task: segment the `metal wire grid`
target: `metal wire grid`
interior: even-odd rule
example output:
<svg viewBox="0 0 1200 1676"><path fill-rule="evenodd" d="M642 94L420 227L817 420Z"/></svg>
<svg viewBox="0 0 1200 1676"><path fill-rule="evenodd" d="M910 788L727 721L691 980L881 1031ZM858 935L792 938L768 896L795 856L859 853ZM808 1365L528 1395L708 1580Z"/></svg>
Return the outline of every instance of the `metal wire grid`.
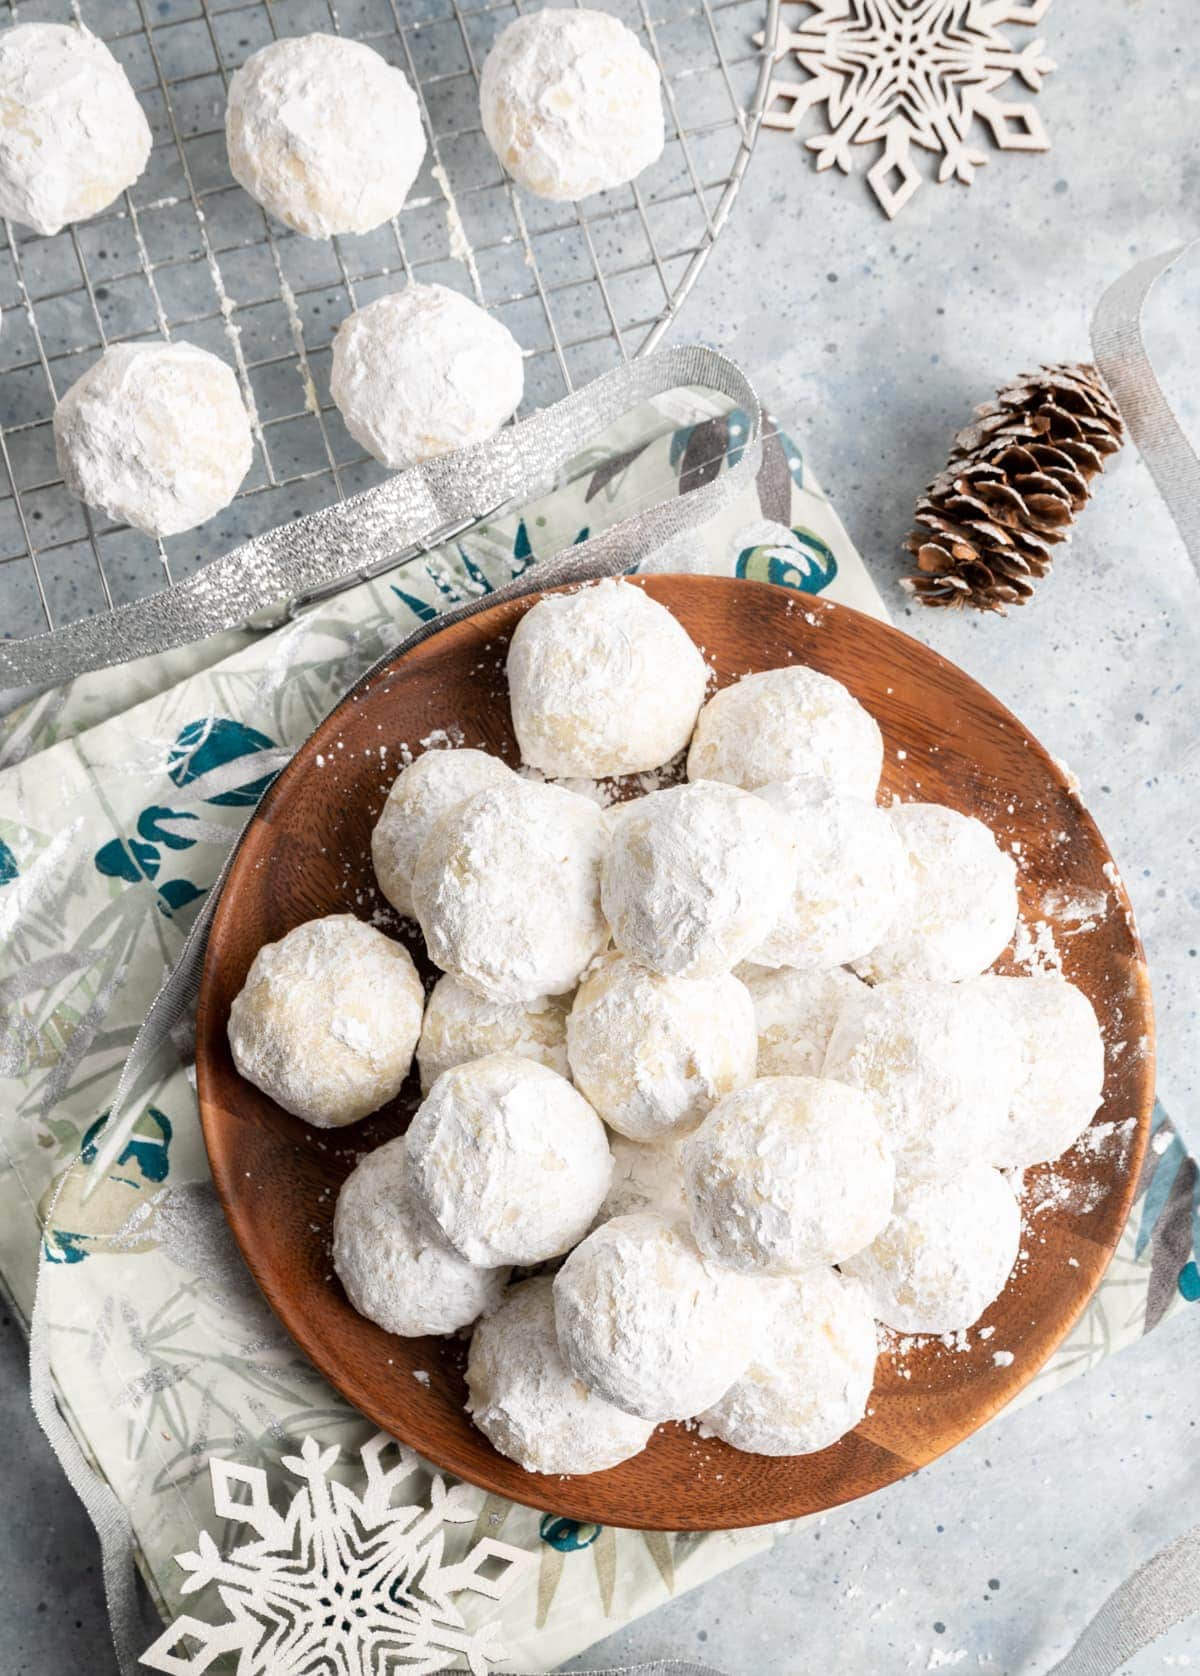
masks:
<svg viewBox="0 0 1200 1676"><path fill-rule="evenodd" d="M23 5L11 0L11 21L79 19L104 39L126 68L151 121L155 142L146 174L109 212L46 240L6 224L0 260L0 634L38 633L167 586L236 541L367 486L387 474L350 439L328 395L329 342L343 315L407 279L436 280L464 291L506 321L526 354L526 407L550 402L618 360L652 348L689 290L729 212L757 134L770 66L749 41L762 16L761 0L605 0L606 8L638 31L662 69L669 140L663 159L632 185L577 205L547 204L518 192L501 172L478 125L478 71L494 36L523 6L519 0L232 0L71 0ZM228 77L250 53L273 38L316 29L352 34L403 68L418 91L429 144L425 166L400 216L370 235L311 242L272 222L232 180L225 157L223 118ZM55 465L50 419L57 396L112 342L180 335L234 361L255 420L256 460L233 508L196 532L158 542L94 514L67 493Z"/></svg>

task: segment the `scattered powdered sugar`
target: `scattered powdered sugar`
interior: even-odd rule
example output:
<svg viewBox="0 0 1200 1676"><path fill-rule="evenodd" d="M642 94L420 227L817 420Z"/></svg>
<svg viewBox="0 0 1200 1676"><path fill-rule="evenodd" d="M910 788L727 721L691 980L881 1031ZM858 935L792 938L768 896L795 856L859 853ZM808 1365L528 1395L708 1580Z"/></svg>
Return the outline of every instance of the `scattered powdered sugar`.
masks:
<svg viewBox="0 0 1200 1676"><path fill-rule="evenodd" d="M1012 1365L1015 1359L1013 1352L1001 1349L993 1352L992 1360L995 1366L1000 1367L1007 1367Z"/></svg>
<svg viewBox="0 0 1200 1676"><path fill-rule="evenodd" d="M552 779L539 770L523 763L516 771L523 778L542 784L552 783L562 789L587 799L603 810L618 800L619 793L615 782L610 779L592 779L579 776L556 777Z"/></svg>
<svg viewBox="0 0 1200 1676"><path fill-rule="evenodd" d="M1044 893L1041 899L1041 906L1044 913L1055 922L1061 935L1072 936L1094 931L1108 915L1109 892L1081 888L1070 892L1051 890Z"/></svg>
<svg viewBox="0 0 1200 1676"><path fill-rule="evenodd" d="M1053 926L1045 920L1035 922L1031 927L1022 920L1018 920L1013 937L1013 963L1031 975L1062 975L1063 965L1055 940Z"/></svg>
<svg viewBox="0 0 1200 1676"><path fill-rule="evenodd" d="M465 736L460 726L454 722L449 728L437 727L420 739L419 743L424 751L439 750L447 750L461 748L465 742Z"/></svg>
<svg viewBox="0 0 1200 1676"><path fill-rule="evenodd" d="M957 1666L966 1660L968 1656L968 1649L964 1648L954 1649L942 1649L935 1647L930 1651L925 1670L932 1671Z"/></svg>
<svg viewBox="0 0 1200 1676"><path fill-rule="evenodd" d="M1119 1165L1123 1163L1136 1135L1138 1124L1136 1117L1131 1117L1121 1120L1114 1120L1091 1124L1078 1138L1074 1150L1082 1156L1107 1159Z"/></svg>
<svg viewBox="0 0 1200 1676"><path fill-rule="evenodd" d="M482 286L474 253L461 216L448 174L443 165L439 162L433 165L430 172L445 198L448 241L451 256L463 262L471 277L477 296L482 294Z"/></svg>
<svg viewBox="0 0 1200 1676"><path fill-rule="evenodd" d="M1053 758L1054 764L1059 771L1065 781L1069 794L1078 801L1081 790L1080 782L1076 774L1064 760L1057 758Z"/></svg>
<svg viewBox="0 0 1200 1676"><path fill-rule="evenodd" d="M1108 1177L1089 1176L1081 1180L1059 1167L1061 1160L1027 1174L1026 1210L1029 1217L1037 1217L1049 1211L1080 1215L1089 1213L1109 1195L1112 1183ZM1080 1159L1104 1159L1117 1173L1122 1168L1137 1131L1136 1117L1124 1120L1092 1123L1077 1140L1070 1154Z"/></svg>

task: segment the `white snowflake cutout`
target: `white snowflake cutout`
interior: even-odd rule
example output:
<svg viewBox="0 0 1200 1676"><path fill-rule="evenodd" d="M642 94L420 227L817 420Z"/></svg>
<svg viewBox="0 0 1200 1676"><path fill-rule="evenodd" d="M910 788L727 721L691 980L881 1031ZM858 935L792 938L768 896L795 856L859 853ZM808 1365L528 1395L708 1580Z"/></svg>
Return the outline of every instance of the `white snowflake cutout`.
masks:
<svg viewBox="0 0 1200 1676"><path fill-rule="evenodd" d="M216 1515L249 1527L255 1536L223 1555L209 1534L202 1532L196 1550L176 1557L187 1574L184 1595L214 1584L228 1617L215 1625L183 1613L142 1656L142 1664L167 1676L198 1676L223 1654L236 1655L236 1676L373 1676L386 1671L425 1676L461 1655L474 1676L483 1676L504 1654L495 1623L471 1632L452 1598L464 1590L499 1601L535 1561L527 1551L487 1537L475 1543L460 1562L444 1562L444 1527L473 1522L477 1495L469 1486L431 1479L428 1503L394 1504L397 1493L419 1468L417 1457L381 1432L360 1450L366 1485L357 1493L331 1476L342 1451L305 1439L299 1455L284 1457L281 1465L302 1484L282 1514L271 1504L266 1471L215 1458L209 1464ZM384 1465L384 1454L395 1449L395 1464Z"/></svg>
<svg viewBox="0 0 1200 1676"><path fill-rule="evenodd" d="M897 215L920 185L923 178L913 158L913 146L942 154L937 177L969 183L987 155L969 142L975 121L985 123L999 149L1046 150L1050 142L1032 103L1007 103L996 94L1016 74L1035 93L1054 66L1038 39L1018 50L1000 31L1006 22L1032 26L1042 20L1052 0L793 0L809 9L797 28L780 27L775 58L791 54L809 77L803 82L776 78L763 124L795 131L811 108L824 102L830 130L805 142L816 154L818 171L835 165L846 174L854 167L854 146L881 144L883 149L867 172L868 181L889 218Z"/></svg>

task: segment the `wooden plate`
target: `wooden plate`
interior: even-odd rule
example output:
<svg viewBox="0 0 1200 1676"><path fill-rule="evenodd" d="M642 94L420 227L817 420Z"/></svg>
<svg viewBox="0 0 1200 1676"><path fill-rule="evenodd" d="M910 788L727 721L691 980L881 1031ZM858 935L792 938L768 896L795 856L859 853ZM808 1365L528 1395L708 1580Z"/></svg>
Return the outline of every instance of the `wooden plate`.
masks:
<svg viewBox="0 0 1200 1676"><path fill-rule="evenodd" d="M464 1414L463 1343L392 1338L355 1313L330 1275L330 1232L336 1191L358 1155L404 1129L416 1099L415 1084L392 1106L350 1130L316 1131L285 1113L235 1073L225 1038L229 1007L258 948L311 917L337 911L372 916L380 910L369 861L369 834L405 746L415 753L439 735L516 760L503 672L508 636L536 595L497 605L425 642L339 706L270 789L250 825L215 917L198 1007L197 1058L201 1116L216 1186L237 1242L267 1299L300 1348L357 1409L443 1469L517 1501L584 1520L641 1528L702 1529L749 1525L812 1513L874 1490L932 1460L982 1425L1026 1384L1072 1326L1100 1280L1127 1217L1148 1132L1153 1086L1152 1018L1145 966L1130 907L1102 839L1059 768L1013 716L962 672L908 637L854 611L763 584L708 577L652 576L641 584L681 620L726 684L744 673L801 660L842 680L879 719L886 742L883 795L942 802L983 818L1018 856L1025 933L1043 947L1056 939L1066 974L1088 994L1104 1027L1109 1050L1105 1100L1085 1143L1054 1165L1030 1172L1028 1254L966 1350L934 1343L881 1359L871 1414L852 1434L816 1456L776 1459L742 1454L677 1425L660 1428L644 1455L607 1472L574 1478L532 1476L495 1452Z"/></svg>

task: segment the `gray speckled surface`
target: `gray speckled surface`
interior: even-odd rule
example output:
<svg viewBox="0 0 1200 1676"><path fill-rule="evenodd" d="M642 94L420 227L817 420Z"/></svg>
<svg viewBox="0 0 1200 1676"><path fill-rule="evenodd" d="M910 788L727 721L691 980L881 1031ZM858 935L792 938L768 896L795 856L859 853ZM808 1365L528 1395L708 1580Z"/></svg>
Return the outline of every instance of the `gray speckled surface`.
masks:
<svg viewBox="0 0 1200 1676"><path fill-rule="evenodd" d="M1194 693L1200 587L1137 455L1125 450L1035 602L1006 621L908 611L894 586L912 503L974 403L1031 362L1087 354L1087 315L1100 291L1128 262L1187 237L1200 209L1192 0L1060 0L1040 29L1060 67L1039 98L1053 150L995 155L972 189L926 186L893 225L880 218L861 180L816 174L796 139L766 133L732 224L685 312L682 329L731 350L758 379L764 395L804 441L898 621L991 687L1074 770L1127 879L1148 948L1159 1014L1161 1094L1194 1146L1200 1146L1195 1060L1200 899L1195 812L1200 785ZM1064 1390L994 1425L922 1475L781 1542L775 1550L607 1641L579 1665L673 1653L710 1659L735 1676L835 1670L848 1676L943 1669L1043 1672L1128 1569L1195 1520L1200 1501L1195 1392L1200 1310ZM0 1668L9 1676L107 1675L111 1668L94 1538L27 1413L21 1336L10 1322L1 1337L0 1421L6 1492L0 1512ZM1155 299L1149 334L1168 391L1195 437L1200 431L1200 262ZM1193 1620L1126 1667L1135 1676L1200 1666L1200 1621Z"/></svg>

